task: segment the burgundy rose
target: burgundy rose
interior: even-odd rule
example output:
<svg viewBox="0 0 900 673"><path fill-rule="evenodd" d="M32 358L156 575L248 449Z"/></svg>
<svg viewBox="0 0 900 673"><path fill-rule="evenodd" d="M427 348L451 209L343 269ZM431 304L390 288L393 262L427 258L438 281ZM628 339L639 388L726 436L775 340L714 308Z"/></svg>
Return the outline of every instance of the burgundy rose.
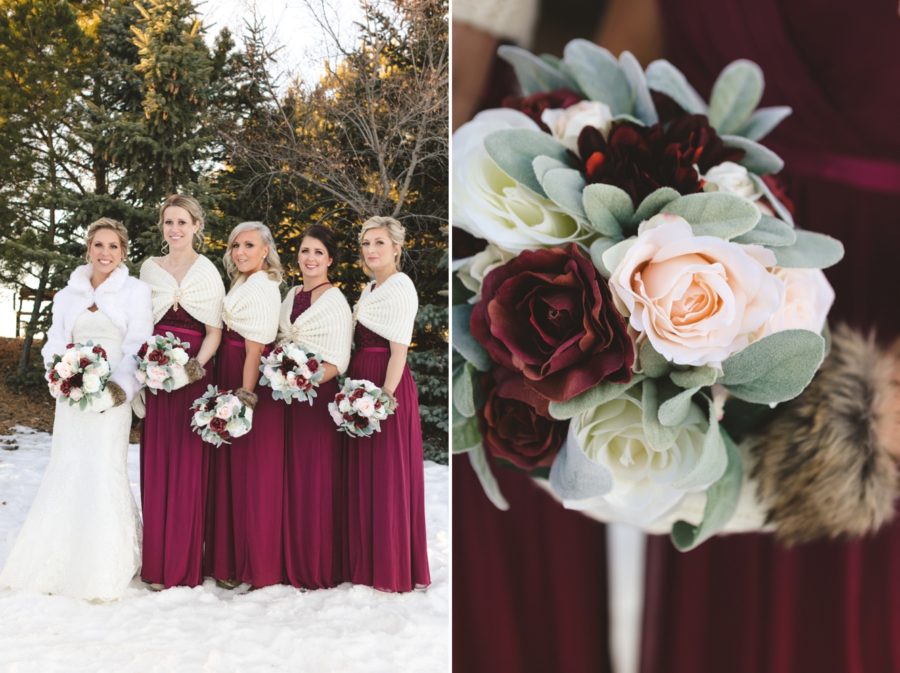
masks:
<svg viewBox="0 0 900 673"><path fill-rule="evenodd" d="M318 361L314 359L309 359L306 364L308 369L313 373L317 372L319 365Z"/></svg>
<svg viewBox="0 0 900 673"><path fill-rule="evenodd" d="M148 346L146 342L141 345L141 346L138 352L138 357L143 359L146 354L148 350ZM95 353L99 352L96 350L100 347L95 346L93 350L94 354Z"/></svg>
<svg viewBox="0 0 900 673"><path fill-rule="evenodd" d="M63 395L69 396L71 389L71 383L67 380L63 380L60 386L60 390Z"/></svg>
<svg viewBox="0 0 900 673"><path fill-rule="evenodd" d="M726 147L704 115L681 115L667 127L657 124L648 127L630 122L614 123L606 139L599 130L592 127L585 127L578 136L578 149L587 182L612 184L629 193L636 208L647 195L661 187L672 187L681 194L691 194L702 190L701 173L724 161L738 162L745 154L742 150Z"/></svg>
<svg viewBox="0 0 900 673"><path fill-rule="evenodd" d="M603 381L626 382L631 379L634 351L624 319L614 306L607 283L577 245L570 244L566 247L522 252L518 257L490 272L484 279L481 302L476 305L471 317L471 333L484 347L493 360L502 366L522 373L528 386L547 399L558 401L567 400Z"/></svg>
<svg viewBox="0 0 900 673"><path fill-rule="evenodd" d="M350 400L355 401L363 397L367 392L362 388L356 388L350 395Z"/></svg>
<svg viewBox="0 0 900 673"><path fill-rule="evenodd" d="M73 343L68 343L66 346L66 350L73 348L76 345Z"/></svg>
<svg viewBox="0 0 900 673"><path fill-rule="evenodd" d="M526 386L521 375L498 367L493 373L495 384L490 390L479 420L484 445L494 456L508 460L518 467L528 470L549 466L565 439L569 423L552 419L548 412L548 401Z"/></svg>
<svg viewBox="0 0 900 673"><path fill-rule="evenodd" d="M212 430L218 434L222 434L221 433L226 430L227 424L226 420L218 417L214 417L210 420L209 425Z"/></svg>
<svg viewBox="0 0 900 673"><path fill-rule="evenodd" d="M537 93L526 97L509 96L502 100L502 107L511 108L521 111L538 124L546 132L550 134L550 130L541 119L542 112L547 109L565 109L584 99L578 94L568 89L560 89L555 91Z"/></svg>
<svg viewBox="0 0 900 673"><path fill-rule="evenodd" d="M97 345L93 347L92 352L100 355L105 359L107 356L105 351L101 346Z"/></svg>
<svg viewBox="0 0 900 673"><path fill-rule="evenodd" d="M150 352L147 359L151 362L159 363L162 357L164 357L162 351L158 349L154 349L154 350Z"/></svg>
<svg viewBox="0 0 900 673"><path fill-rule="evenodd" d="M79 367L83 369L87 367L91 364L91 360L90 359L86 357L82 357L79 362Z"/></svg>

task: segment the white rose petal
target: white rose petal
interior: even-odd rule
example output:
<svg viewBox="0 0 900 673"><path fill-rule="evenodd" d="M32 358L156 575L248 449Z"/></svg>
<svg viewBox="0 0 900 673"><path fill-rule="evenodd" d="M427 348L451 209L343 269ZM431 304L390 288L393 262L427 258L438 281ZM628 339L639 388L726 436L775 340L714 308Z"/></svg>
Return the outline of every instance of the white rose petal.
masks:
<svg viewBox="0 0 900 673"><path fill-rule="evenodd" d="M101 385L100 377L92 374L87 374L83 376L83 388L85 392L90 394L99 392Z"/></svg>
<svg viewBox="0 0 900 673"><path fill-rule="evenodd" d="M675 442L666 450L656 450L645 441L642 419L641 386L635 386L620 397L572 418L569 441L577 441L589 459L610 471L614 488L602 498L618 518L639 525L649 524L677 505L688 492L704 490L722 476L727 465L725 453L713 459L720 463L707 481L689 490L677 488L673 485L692 472L704 456L704 437L709 425L698 407L693 404L686 420L680 425ZM722 451L721 446L710 450Z"/></svg>
<svg viewBox="0 0 900 673"><path fill-rule="evenodd" d="M590 126L598 129L606 139L611 125L613 116L609 107L605 103L594 101L581 101L566 108L547 109L542 112L541 119L550 130L553 136L574 153L578 154L577 140L583 127Z"/></svg>
<svg viewBox="0 0 900 673"><path fill-rule="evenodd" d="M452 175L454 224L474 235L485 239L504 250L514 252L546 246L553 246L586 238L591 234L553 202L534 193L505 174L489 156L484 146L484 139L491 133L498 130L519 128L540 131L536 123L522 113L511 109L494 109L481 112L474 119L460 127L453 135L454 158Z"/></svg>
<svg viewBox="0 0 900 673"><path fill-rule="evenodd" d="M804 329L820 334L824 328L827 317L835 298L835 293L821 269L783 268L775 268L772 273L784 283L785 291L784 301L781 306L767 322L760 337L780 331L792 329Z"/></svg>
<svg viewBox="0 0 900 673"><path fill-rule="evenodd" d="M475 293L474 297L470 298L470 303L475 303L481 300L481 288L485 277L493 270L514 258L514 254L504 251L490 243L485 249L466 260L458 269L457 276L465 287Z"/></svg>

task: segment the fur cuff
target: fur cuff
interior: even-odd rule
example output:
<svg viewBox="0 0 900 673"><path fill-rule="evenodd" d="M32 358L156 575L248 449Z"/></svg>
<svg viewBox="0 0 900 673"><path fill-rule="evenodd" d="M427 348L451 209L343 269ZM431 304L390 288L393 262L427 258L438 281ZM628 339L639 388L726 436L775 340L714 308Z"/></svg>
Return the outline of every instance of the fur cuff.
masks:
<svg viewBox="0 0 900 673"><path fill-rule="evenodd" d="M189 383L192 383L202 379L206 374L204 367L194 358L190 358L184 366L184 369Z"/></svg>
<svg viewBox="0 0 900 673"><path fill-rule="evenodd" d="M891 358L880 352L872 337L866 338L841 324L833 333L831 351L810 386L797 398L778 407L773 419L763 430L764 434L747 437L744 443L752 457L752 475L758 482L759 495L767 510L767 522L774 524L777 537L790 545L815 539L863 535L875 531L893 517L895 499L898 494L898 468L889 445L897 441L886 415L897 394Z"/></svg>
<svg viewBox="0 0 900 673"><path fill-rule="evenodd" d="M119 406L127 400L127 396L124 390L115 381L107 381L106 388L110 394L113 402L112 406L115 407Z"/></svg>
<svg viewBox="0 0 900 673"><path fill-rule="evenodd" d="M238 388L233 393L241 402L251 409L254 409L258 401L258 396L254 393L244 388Z"/></svg>

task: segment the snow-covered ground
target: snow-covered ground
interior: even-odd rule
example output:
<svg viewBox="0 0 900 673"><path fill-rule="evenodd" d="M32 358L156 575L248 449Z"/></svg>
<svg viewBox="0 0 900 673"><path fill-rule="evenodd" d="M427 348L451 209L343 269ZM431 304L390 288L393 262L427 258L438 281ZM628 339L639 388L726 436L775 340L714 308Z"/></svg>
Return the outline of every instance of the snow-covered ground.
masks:
<svg viewBox="0 0 900 673"><path fill-rule="evenodd" d="M449 480L448 467L429 462L425 466L428 549L433 583L427 590L397 595L345 584L335 589L304 592L280 585L246 593L218 589L210 579L201 587L172 589L154 594L134 580L122 601L106 604L93 604L69 598L0 589L0 670L4 673L193 673L357 673L444 672L449 670ZM50 435L19 427L12 436L0 437L0 446L15 440L18 451L0 450L0 567L6 561L17 531L21 527L49 457ZM138 503L137 445L130 446L129 465L132 486Z"/></svg>

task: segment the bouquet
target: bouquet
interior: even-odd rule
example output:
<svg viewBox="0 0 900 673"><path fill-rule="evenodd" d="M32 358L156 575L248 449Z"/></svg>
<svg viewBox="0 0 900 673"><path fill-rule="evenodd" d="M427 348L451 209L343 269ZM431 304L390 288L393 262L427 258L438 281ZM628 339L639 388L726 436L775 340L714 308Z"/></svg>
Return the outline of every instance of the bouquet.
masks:
<svg viewBox="0 0 900 673"><path fill-rule="evenodd" d="M133 356L137 361L138 365L135 375L139 382L146 385L155 395L159 389L170 392L186 385L190 382L190 378L184 368L190 358L189 353L190 343L181 341L170 332L166 332L165 336L155 335L150 338L142 345L137 354Z"/></svg>
<svg viewBox="0 0 900 673"><path fill-rule="evenodd" d="M742 487L742 456L728 428L801 394L824 360L826 319L835 295L821 270L840 261L844 249L834 238L795 229L789 206L772 175L782 169L782 159L758 142L791 111L785 107L756 109L763 90L762 72L747 60L732 62L717 79L708 105L670 62L657 60L644 71L629 52L617 57L591 43L579 39L566 46L563 58L538 57L516 47L501 47L500 55L512 64L525 96L507 98L502 109L485 110L454 133L453 199L454 225L488 242L485 249L456 264L457 277L469 295L453 308L453 451L467 452L490 499L501 508L507 507L484 453L549 480L549 487L567 507L601 512L603 517L648 527L672 513L687 497L703 496L702 522L674 522L672 539L681 550L691 548L722 529L734 513Z"/></svg>
<svg viewBox="0 0 900 673"><path fill-rule="evenodd" d="M262 375L259 383L273 389L272 399L282 399L289 405L293 400L308 401L311 406L316 395L316 389L326 374L319 357L311 353L307 353L294 343L287 343L272 350L270 354L262 357L260 368Z"/></svg>
<svg viewBox="0 0 900 673"><path fill-rule="evenodd" d="M388 418L393 412L390 397L370 381L362 379L356 380L347 378L343 380L341 389L336 395L333 402L329 403L328 409L339 430L353 437L368 437L381 430L380 423Z"/></svg>
<svg viewBox="0 0 900 673"><path fill-rule="evenodd" d="M68 344L65 351L60 355L55 355L47 370L45 378L48 382L50 394L56 399L64 398L72 405L77 405L83 410L90 406L98 406L111 373L106 352L100 345L94 345L91 340L83 344Z"/></svg>
<svg viewBox="0 0 900 673"><path fill-rule="evenodd" d="M191 427L205 441L218 447L250 432L252 426L253 410L230 391L219 391L217 386L210 385L203 396L195 400L191 407L192 414Z"/></svg>

